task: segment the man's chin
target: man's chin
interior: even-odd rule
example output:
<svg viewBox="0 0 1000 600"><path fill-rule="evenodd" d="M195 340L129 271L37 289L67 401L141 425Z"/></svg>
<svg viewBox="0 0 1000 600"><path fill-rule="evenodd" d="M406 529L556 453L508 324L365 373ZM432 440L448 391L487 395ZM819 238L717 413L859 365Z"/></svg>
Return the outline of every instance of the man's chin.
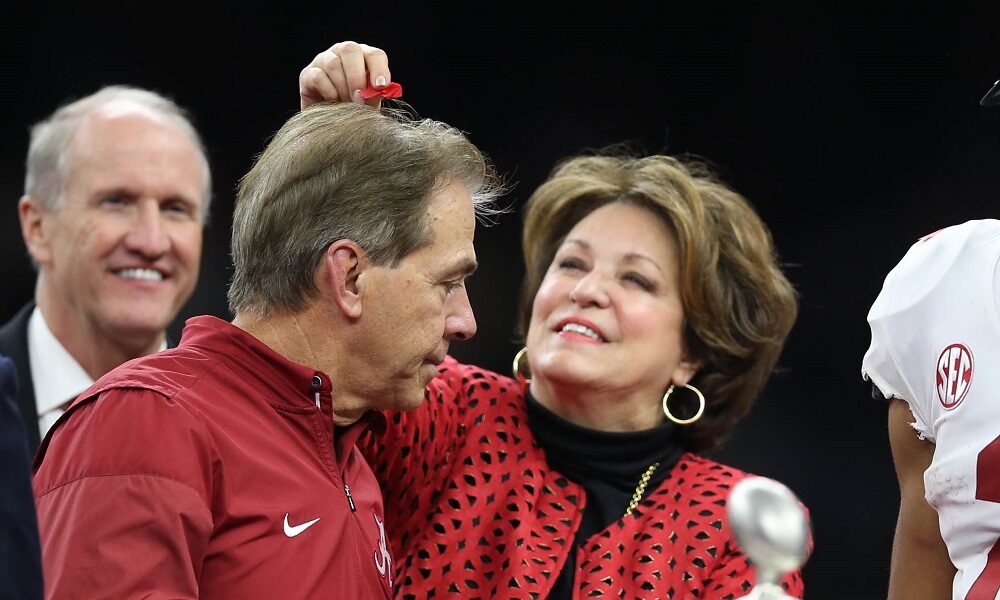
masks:
<svg viewBox="0 0 1000 600"><path fill-rule="evenodd" d="M439 374L438 367L434 364L430 362L424 362L420 370L421 387L425 387Z"/></svg>
<svg viewBox="0 0 1000 600"><path fill-rule="evenodd" d="M120 314L106 319L101 329L111 335L121 344L138 348L142 348L159 345L165 338L166 330L170 322L163 313L155 314L133 313L124 315Z"/></svg>
<svg viewBox="0 0 1000 600"><path fill-rule="evenodd" d="M415 410L419 408L423 402L423 397L421 396L419 400L409 399L405 401L399 403L392 409L404 412L409 412Z"/></svg>
<svg viewBox="0 0 1000 600"><path fill-rule="evenodd" d="M397 396L392 408L396 410L405 411L411 411L420 407L423 403L425 399L425 392L426 384L422 384L418 390L409 390ZM422 376L419 381L425 381Z"/></svg>

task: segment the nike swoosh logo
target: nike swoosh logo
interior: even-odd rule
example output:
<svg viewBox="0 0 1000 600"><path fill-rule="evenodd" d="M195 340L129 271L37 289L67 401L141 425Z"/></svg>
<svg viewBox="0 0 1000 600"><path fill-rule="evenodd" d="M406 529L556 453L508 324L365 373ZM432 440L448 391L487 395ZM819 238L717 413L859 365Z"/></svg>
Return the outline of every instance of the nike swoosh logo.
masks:
<svg viewBox="0 0 1000 600"><path fill-rule="evenodd" d="M295 526L290 526L288 519L288 513L285 514L283 525L284 533L287 537L292 538L297 536L320 520L320 517Z"/></svg>

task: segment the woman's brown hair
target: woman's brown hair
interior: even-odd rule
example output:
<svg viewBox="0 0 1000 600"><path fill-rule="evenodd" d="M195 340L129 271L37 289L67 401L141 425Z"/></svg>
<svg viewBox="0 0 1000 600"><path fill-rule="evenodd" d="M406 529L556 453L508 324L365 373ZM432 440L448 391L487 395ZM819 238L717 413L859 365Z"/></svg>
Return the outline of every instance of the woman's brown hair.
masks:
<svg viewBox="0 0 1000 600"><path fill-rule="evenodd" d="M745 416L774 369L798 311L797 294L780 267L770 231L747 200L721 182L703 162L662 155L638 157L616 152L574 157L560 162L526 203L522 241L526 270L518 310L518 333L524 337L530 320L533 300L559 246L576 223L600 206L621 201L645 208L662 219L676 235L679 251L681 296L685 313L685 341L690 352L705 364L691 382L702 391L706 399L706 411L698 422L680 429L681 442L688 450L703 451L717 447L731 432L736 423Z"/></svg>

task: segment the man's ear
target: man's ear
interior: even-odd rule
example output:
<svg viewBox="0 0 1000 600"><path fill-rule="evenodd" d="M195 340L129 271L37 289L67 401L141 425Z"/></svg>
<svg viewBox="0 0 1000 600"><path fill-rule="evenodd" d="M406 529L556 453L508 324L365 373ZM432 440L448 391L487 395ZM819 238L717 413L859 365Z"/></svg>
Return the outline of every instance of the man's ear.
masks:
<svg viewBox="0 0 1000 600"><path fill-rule="evenodd" d="M364 282L370 263L366 253L358 244L351 240L344 239L333 242L326 250L322 264L320 276L324 284L321 289L325 288L333 304L349 319L357 319L361 317L363 300L365 295Z"/></svg>
<svg viewBox="0 0 1000 600"><path fill-rule="evenodd" d="M39 201L28 195L23 195L18 202L18 211L22 234L27 250L36 264L45 266L51 262L51 252L48 228L44 226L44 220L49 214Z"/></svg>

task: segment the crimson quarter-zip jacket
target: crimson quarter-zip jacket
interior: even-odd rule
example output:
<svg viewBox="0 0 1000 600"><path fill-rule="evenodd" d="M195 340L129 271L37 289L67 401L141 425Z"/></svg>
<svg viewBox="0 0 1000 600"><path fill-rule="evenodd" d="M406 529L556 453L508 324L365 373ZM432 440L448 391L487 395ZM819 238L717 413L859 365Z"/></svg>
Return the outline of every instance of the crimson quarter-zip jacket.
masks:
<svg viewBox="0 0 1000 600"><path fill-rule="evenodd" d="M386 544L381 491L354 441L369 425L384 425L375 413L350 427L334 429L330 379L321 372L290 362L241 329L212 316L188 319L179 347L131 361L107 374L76 400L43 441L36 457L34 483L40 526L47 598L250 599L390 598L393 561Z"/></svg>

